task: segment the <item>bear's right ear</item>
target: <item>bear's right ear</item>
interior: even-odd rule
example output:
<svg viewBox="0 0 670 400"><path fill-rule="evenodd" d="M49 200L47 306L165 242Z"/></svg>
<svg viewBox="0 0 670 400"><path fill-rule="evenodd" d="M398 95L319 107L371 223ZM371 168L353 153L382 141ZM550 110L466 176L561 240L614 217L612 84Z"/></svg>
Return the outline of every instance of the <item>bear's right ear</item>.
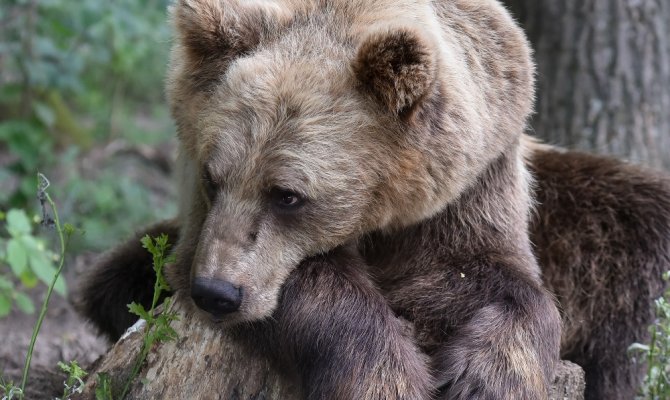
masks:
<svg viewBox="0 0 670 400"><path fill-rule="evenodd" d="M175 6L173 13L173 20L181 43L190 54L201 59L209 59L221 57L232 58L247 51L257 44L258 37L251 29L236 18L232 10L224 12L222 1L218 0L179 0Z"/></svg>
<svg viewBox="0 0 670 400"><path fill-rule="evenodd" d="M436 72L435 49L429 39L417 29L406 27L377 29L365 35L358 49L352 68L358 80L365 90L370 92L394 114L403 118L411 114L422 100L428 93L435 79Z"/></svg>
<svg viewBox="0 0 670 400"><path fill-rule="evenodd" d="M276 31L280 25L290 17L287 11L264 3L250 3L234 0L178 0L171 10L172 18L177 34L177 39L183 47L193 63L213 63L219 66L226 65L232 60L251 51L262 41L264 36Z"/></svg>

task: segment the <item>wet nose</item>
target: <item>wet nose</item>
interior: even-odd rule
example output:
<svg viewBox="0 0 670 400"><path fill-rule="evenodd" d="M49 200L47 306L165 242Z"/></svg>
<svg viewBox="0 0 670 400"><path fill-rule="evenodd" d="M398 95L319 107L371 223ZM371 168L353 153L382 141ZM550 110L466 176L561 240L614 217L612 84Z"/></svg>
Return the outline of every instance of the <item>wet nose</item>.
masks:
<svg viewBox="0 0 670 400"><path fill-rule="evenodd" d="M191 296L196 305L203 310L218 318L235 311L240 307L243 293L241 287L234 286L232 283L221 280L205 278L195 278L192 283L191 290Z"/></svg>

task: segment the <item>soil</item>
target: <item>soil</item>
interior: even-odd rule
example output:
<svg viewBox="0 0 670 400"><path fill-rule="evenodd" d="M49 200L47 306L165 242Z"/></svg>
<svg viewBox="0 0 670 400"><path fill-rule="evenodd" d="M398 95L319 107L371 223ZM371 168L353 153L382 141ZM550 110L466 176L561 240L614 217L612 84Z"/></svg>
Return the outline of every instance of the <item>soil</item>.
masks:
<svg viewBox="0 0 670 400"><path fill-rule="evenodd" d="M106 352L110 345L106 340L98 335L93 327L80 317L66 298L54 293L51 298L45 318L36 342L31 364L31 371L29 377L27 399L34 398L29 393L44 393L44 386L61 389L64 375L60 374L57 365L59 361L67 362L75 360L85 369L89 368L98 357ZM0 320L0 373L5 380L19 385L24 364L33 329L38 317L39 311L45 293L43 285L28 292L38 309L32 316L14 309L10 315ZM82 255L77 257L76 263L78 267L90 263L94 255ZM74 287L74 272L66 274L66 280L69 288ZM54 379L58 384L54 385Z"/></svg>

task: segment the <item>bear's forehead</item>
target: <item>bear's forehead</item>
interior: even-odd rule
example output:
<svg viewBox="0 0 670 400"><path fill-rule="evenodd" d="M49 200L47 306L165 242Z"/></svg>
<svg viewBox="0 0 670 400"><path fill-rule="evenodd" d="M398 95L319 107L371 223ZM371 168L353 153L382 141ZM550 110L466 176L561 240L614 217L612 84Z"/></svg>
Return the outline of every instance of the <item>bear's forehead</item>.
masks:
<svg viewBox="0 0 670 400"><path fill-rule="evenodd" d="M319 71L340 74L337 80L331 75L318 76L313 64L293 62L289 68L270 67L257 70L255 74L248 74L250 68L259 64L253 57L231 68L227 81L215 94L216 101L212 101L203 115L200 139L208 145L203 158L214 164L222 179L231 182L248 182L250 186L266 185L261 179L275 180L274 184L289 187L316 181L344 164L351 164L355 158L355 153L363 148L360 143L372 128L365 130L366 126L377 126L369 114L361 111L366 105L349 89L340 88L331 82L342 82L346 77L341 70L324 68ZM285 179L291 182L276 182Z"/></svg>
<svg viewBox="0 0 670 400"><path fill-rule="evenodd" d="M330 58L325 60L307 56L301 57L289 56L273 48L256 52L233 63L202 110L201 129L203 142L217 145L219 149L226 147L235 148L234 153L251 153L270 148L287 148L307 150L316 146L321 147L331 144L336 145L370 120L370 113L361 113L367 102L352 88L356 83L344 60Z"/></svg>

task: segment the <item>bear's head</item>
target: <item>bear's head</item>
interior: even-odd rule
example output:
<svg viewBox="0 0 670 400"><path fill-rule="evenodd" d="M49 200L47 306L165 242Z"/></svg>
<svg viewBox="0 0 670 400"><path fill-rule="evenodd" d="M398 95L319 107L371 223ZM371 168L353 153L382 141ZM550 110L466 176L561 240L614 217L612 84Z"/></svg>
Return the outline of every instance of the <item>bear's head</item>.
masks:
<svg viewBox="0 0 670 400"><path fill-rule="evenodd" d="M400 228L430 217L458 197L495 158L518 141L532 104L532 66L524 38L502 7L490 0L478 9L449 10L457 5L436 6L426 1L287 1L179 0L171 12L176 31L167 90L180 141L182 239L177 248L178 264L169 279L176 289L189 290L197 304L225 323L258 319L269 315L275 307L280 289L289 274L304 258L355 242L367 232ZM448 16L470 12L488 17L488 26L473 16L474 23Z"/></svg>

